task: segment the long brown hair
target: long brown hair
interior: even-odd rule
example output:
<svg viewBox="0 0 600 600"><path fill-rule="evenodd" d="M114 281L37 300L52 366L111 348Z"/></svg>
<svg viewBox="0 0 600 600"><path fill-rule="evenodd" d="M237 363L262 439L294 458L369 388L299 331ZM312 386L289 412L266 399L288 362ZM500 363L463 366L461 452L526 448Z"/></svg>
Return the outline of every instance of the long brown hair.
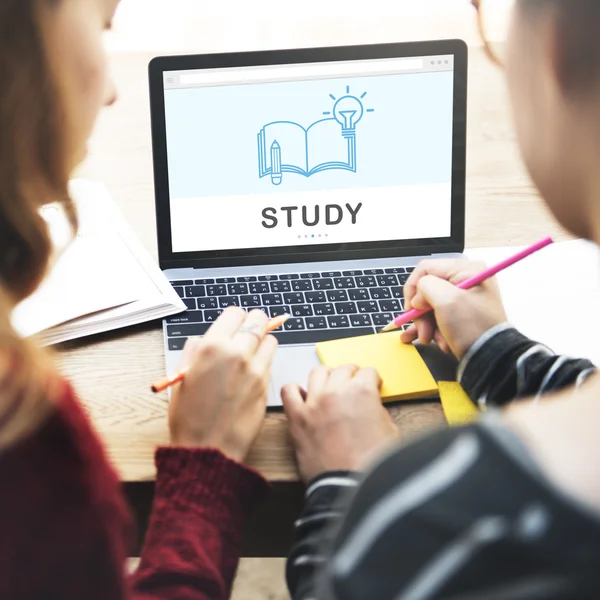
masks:
<svg viewBox="0 0 600 600"><path fill-rule="evenodd" d="M66 154L66 113L56 69L52 63L52 54L46 43L46 31L60 0L1 0L0 5L0 416L0 449L16 442L35 429L51 409L50 376L51 369L45 356L13 331L10 322L10 312L15 304L33 292L44 276L52 249L48 229L39 212L41 206L50 202L61 202L74 226L76 222L74 209L67 192L69 175Z"/></svg>

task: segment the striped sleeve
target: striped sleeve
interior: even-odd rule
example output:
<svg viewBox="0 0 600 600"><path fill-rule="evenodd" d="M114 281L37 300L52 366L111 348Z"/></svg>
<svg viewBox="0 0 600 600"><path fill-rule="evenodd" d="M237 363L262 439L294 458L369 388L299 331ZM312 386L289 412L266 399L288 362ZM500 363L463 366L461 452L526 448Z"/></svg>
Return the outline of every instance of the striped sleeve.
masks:
<svg viewBox="0 0 600 600"><path fill-rule="evenodd" d="M504 449L494 436L489 435L480 423L469 427L444 430L388 454L370 471L346 503L345 515L310 552L317 559L310 571L290 562L287 575L296 585L291 589L293 600L503 600L509 598L524 600L562 600L566 598L598 598L597 557L600 550L600 520L574 508ZM566 539L573 543L572 552L563 552ZM591 581L595 587L591 596L584 593ZM509 439L511 445L520 440Z"/></svg>
<svg viewBox="0 0 600 600"><path fill-rule="evenodd" d="M358 474L345 471L324 473L311 481L307 488L305 496L305 505L302 513L295 524L296 539L287 562L286 575L289 590L294 600L309 598L316 573L324 562L324 557L333 544L332 534L342 517L340 505L352 494L358 485Z"/></svg>
<svg viewBox="0 0 600 600"><path fill-rule="evenodd" d="M468 395L482 408L488 406L501 406L515 399L530 397L538 399L547 392L560 390L574 385L578 388L597 368L588 360L557 355L544 345L532 341L506 322L489 330L471 347L459 365L458 378Z"/></svg>

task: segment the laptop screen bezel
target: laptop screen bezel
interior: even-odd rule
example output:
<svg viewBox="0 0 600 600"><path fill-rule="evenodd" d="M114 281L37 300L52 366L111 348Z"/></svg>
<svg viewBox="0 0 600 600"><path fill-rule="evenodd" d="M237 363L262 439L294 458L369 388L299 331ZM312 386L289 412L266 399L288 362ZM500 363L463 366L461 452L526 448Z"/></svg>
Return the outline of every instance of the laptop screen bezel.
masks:
<svg viewBox="0 0 600 600"><path fill-rule="evenodd" d="M161 269L184 268L206 268L373 258L415 256L439 253L462 252L464 248L465 221L467 91L468 53L466 44L460 40L441 40L435 41L248 52L156 57L149 63L149 77L156 214L159 261ZM451 206L451 236L444 238L438 238L312 245L188 252L173 252L166 134L164 72L176 71L346 61L435 56L454 55L454 86Z"/></svg>

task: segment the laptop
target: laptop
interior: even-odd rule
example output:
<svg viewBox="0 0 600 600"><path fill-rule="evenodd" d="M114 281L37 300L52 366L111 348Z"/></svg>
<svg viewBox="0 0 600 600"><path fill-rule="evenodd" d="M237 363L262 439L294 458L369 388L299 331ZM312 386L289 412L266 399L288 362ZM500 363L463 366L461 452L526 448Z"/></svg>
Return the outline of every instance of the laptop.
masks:
<svg viewBox="0 0 600 600"><path fill-rule="evenodd" d="M189 309L163 321L167 372L177 369L182 349L189 337L202 336L227 305L263 310L272 317L288 312L293 317L275 334L280 344L274 363L268 405L281 406L280 389L287 382L306 384L308 373L319 362L313 345L320 341L375 333L403 310L403 286L413 269L423 258L459 256L464 251L467 64L467 47L461 40L300 49L154 58L149 67L157 230L160 267Z"/></svg>

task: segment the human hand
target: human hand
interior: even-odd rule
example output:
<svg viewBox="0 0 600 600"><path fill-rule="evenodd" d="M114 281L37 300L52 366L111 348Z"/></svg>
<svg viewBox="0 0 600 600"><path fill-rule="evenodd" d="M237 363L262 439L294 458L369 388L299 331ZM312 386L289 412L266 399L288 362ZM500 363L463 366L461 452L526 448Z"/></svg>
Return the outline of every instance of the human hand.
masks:
<svg viewBox="0 0 600 600"><path fill-rule="evenodd" d="M232 307L225 310L202 339L192 338L185 344L182 368L189 368L183 382L174 389L169 409L169 421L172 445L189 447L212 447L220 450L228 457L238 461L245 459L261 428L266 410L267 393L271 364L277 348L277 341L272 335L266 335L268 319L263 311L256 310L247 314L242 308Z"/></svg>
<svg viewBox="0 0 600 600"><path fill-rule="evenodd" d="M381 381L375 370L347 365L333 370L322 365L316 368L310 373L307 392L294 383L284 386L281 393L301 475L306 482L324 472L334 470L359 470L365 466L371 456L391 441L398 440L398 431L388 412L382 405L379 393Z"/></svg>
<svg viewBox="0 0 600 600"><path fill-rule="evenodd" d="M469 290L462 290L455 286L462 281L479 273L485 268L484 264L464 259L452 260L426 260L420 263L404 285L405 309L416 308L422 310L428 310L432 308L434 312L425 315L419 319L401 335L401 340L406 343L411 343L418 338L421 343L427 344L434 340L444 352L451 352L460 360L473 343L490 328L507 320L496 279L492 278Z"/></svg>

